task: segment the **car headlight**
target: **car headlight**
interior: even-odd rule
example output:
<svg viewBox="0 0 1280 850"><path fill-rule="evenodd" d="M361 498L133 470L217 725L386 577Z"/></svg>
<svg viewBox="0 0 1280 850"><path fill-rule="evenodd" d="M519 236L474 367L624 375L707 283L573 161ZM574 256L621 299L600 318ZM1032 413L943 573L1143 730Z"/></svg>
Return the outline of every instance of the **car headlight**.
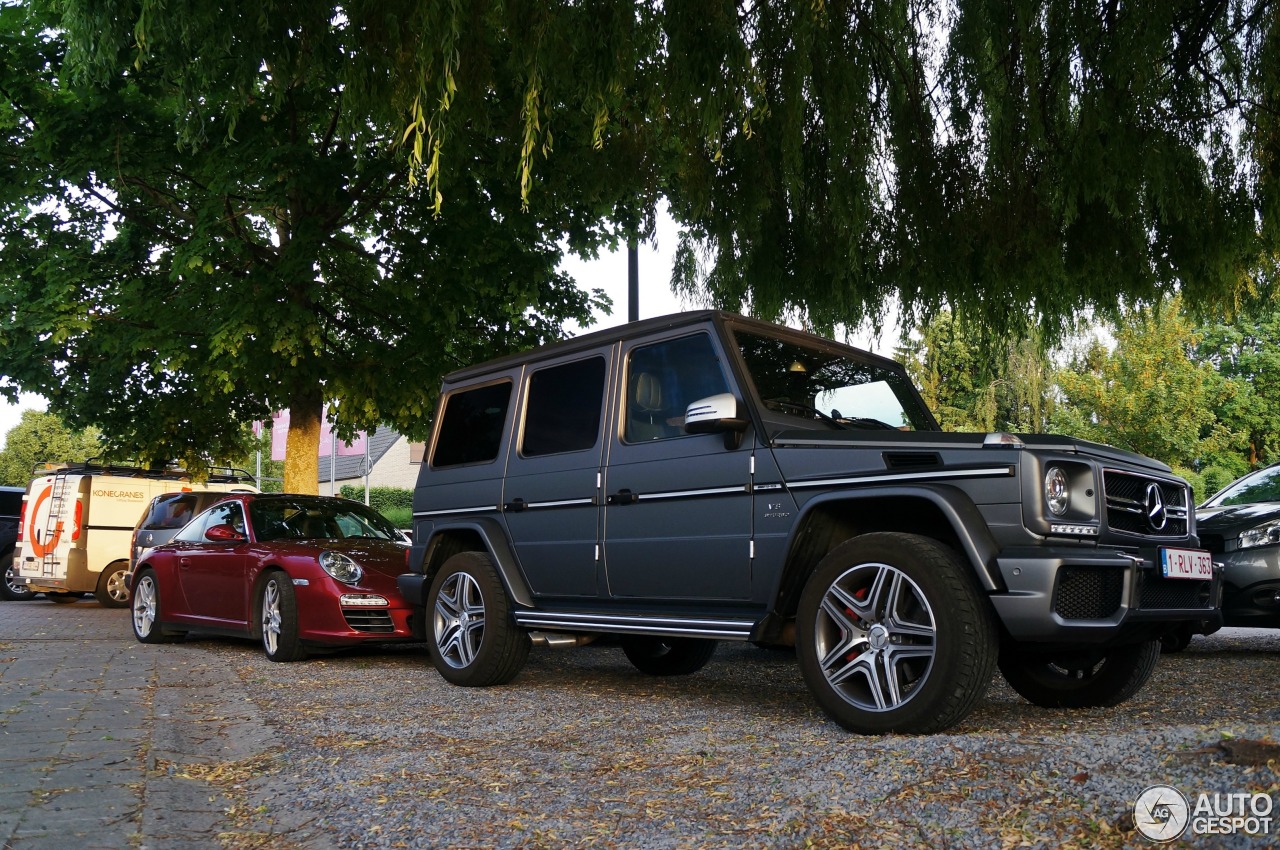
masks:
<svg viewBox="0 0 1280 850"><path fill-rule="evenodd" d="M1046 472L1044 482L1045 501L1049 511L1055 516L1061 516L1065 514L1070 504L1070 489L1068 477L1061 467L1051 466Z"/></svg>
<svg viewBox="0 0 1280 850"><path fill-rule="evenodd" d="M1280 520L1272 520L1240 533L1238 540L1240 549L1252 548L1262 546L1280 544Z"/></svg>
<svg viewBox="0 0 1280 850"><path fill-rule="evenodd" d="M319 559L320 566L334 579L347 584L353 584L359 581L363 575L363 570L354 560L342 553L333 551L325 551L320 554Z"/></svg>

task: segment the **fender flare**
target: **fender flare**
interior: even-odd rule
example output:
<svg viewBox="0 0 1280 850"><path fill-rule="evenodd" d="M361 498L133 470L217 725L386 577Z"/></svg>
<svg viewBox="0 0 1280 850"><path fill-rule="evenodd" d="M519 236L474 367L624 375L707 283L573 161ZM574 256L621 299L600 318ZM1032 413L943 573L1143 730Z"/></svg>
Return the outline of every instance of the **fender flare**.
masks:
<svg viewBox="0 0 1280 850"><path fill-rule="evenodd" d="M808 526L810 517L816 509L837 503L855 503L861 501L894 498L924 500L936 507L950 526L958 541L962 555L970 565L983 591L987 593L998 592L1006 588L995 563L1000 547L991 533L986 519L964 491L951 485L935 484L931 485L906 485L850 490L839 490L822 493L805 502L794 525L788 545L788 551L792 551L798 534Z"/></svg>
<svg viewBox="0 0 1280 850"><path fill-rule="evenodd" d="M534 607L533 595L520 569L518 560L505 531L500 522L494 518L480 517L453 521L437 522L424 546L422 560L416 562L425 573L425 566L431 562L435 549L443 538L454 532L461 531L478 536L495 567L512 602L523 607Z"/></svg>

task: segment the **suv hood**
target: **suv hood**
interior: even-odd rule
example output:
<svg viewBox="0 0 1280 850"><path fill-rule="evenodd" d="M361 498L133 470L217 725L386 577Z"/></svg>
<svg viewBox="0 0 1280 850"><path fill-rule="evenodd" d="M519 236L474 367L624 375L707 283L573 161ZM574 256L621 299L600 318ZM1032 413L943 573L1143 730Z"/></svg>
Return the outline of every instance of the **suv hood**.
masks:
<svg viewBox="0 0 1280 850"><path fill-rule="evenodd" d="M1247 528L1270 519L1280 518L1280 502L1260 502L1226 506L1201 507L1196 510L1198 528L1202 531L1224 534L1228 534L1238 528Z"/></svg>
<svg viewBox="0 0 1280 850"><path fill-rule="evenodd" d="M774 447L806 445L816 447L865 446L869 443L889 443L900 449L946 448L981 448L988 434L975 432L789 429L775 434L770 441ZM1166 474L1172 474L1171 468L1165 464L1142 455L1106 445L1075 438L1048 434L1016 434L1028 450L1066 452L1090 456L1103 462L1146 469ZM989 450L995 454L1004 451L1017 450L1010 447L994 447Z"/></svg>

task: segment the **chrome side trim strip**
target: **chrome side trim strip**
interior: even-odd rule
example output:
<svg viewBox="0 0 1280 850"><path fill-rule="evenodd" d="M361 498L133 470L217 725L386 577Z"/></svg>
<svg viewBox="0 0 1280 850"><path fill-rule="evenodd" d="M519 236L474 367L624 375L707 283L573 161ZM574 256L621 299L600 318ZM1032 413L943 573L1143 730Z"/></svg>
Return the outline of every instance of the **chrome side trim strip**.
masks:
<svg viewBox="0 0 1280 850"><path fill-rule="evenodd" d="M877 474L861 476L816 480L788 481L786 486L791 489L894 482L912 482L924 479L935 479L985 477L1011 477L1014 473L1014 466L1001 466L989 468L944 470L929 472L911 472L892 474Z"/></svg>
<svg viewBox="0 0 1280 850"><path fill-rule="evenodd" d="M517 624L523 627L549 628L614 633L632 633L675 636L687 636L733 640L747 640L754 625L753 621L731 620L708 620L622 615L586 614L546 611L515 611L513 616Z"/></svg>
<svg viewBox="0 0 1280 850"><path fill-rule="evenodd" d="M500 509L494 506L477 506L479 507L459 508L455 508L440 510L416 512L412 515L416 518L419 517L426 517L443 516L457 514L468 514L484 512L492 512Z"/></svg>
<svg viewBox="0 0 1280 850"><path fill-rule="evenodd" d="M684 498L711 495L721 495L747 492L746 485L732 487L710 488L695 490L639 494L637 500L642 501Z"/></svg>

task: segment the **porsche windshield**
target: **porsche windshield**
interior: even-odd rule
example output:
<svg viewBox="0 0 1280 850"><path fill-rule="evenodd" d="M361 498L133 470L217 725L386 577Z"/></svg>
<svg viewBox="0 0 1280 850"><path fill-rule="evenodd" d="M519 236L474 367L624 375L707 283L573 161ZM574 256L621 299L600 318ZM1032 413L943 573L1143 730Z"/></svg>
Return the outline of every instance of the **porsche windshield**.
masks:
<svg viewBox="0 0 1280 850"><path fill-rule="evenodd" d="M250 517L258 539L264 541L287 539L333 539L356 538L396 539L394 527L378 513L362 505L338 500L301 497L257 499L250 503Z"/></svg>
<svg viewBox="0 0 1280 850"><path fill-rule="evenodd" d="M796 420L797 427L825 426L834 429L931 430L937 429L904 371L874 361L858 359L837 350L799 344L793 341L736 329L735 337L760 399L766 409Z"/></svg>

